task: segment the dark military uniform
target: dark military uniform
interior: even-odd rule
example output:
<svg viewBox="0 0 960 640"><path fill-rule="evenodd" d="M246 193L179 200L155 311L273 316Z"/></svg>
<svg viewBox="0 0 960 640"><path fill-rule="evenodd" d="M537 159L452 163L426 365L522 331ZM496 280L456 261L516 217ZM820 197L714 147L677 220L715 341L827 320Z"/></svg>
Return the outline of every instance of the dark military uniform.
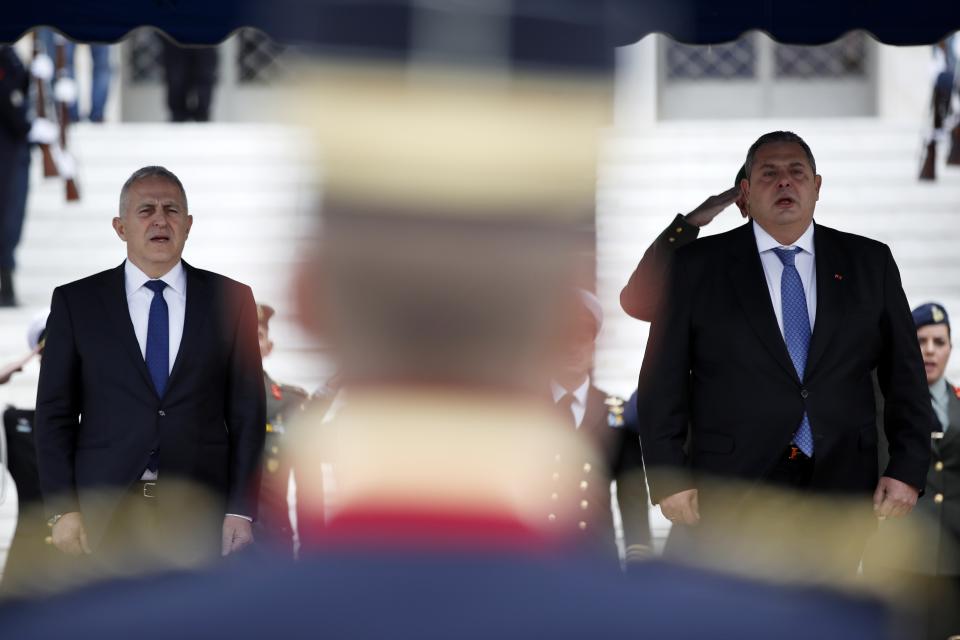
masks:
<svg viewBox="0 0 960 640"><path fill-rule="evenodd" d="M291 468L289 452L285 450L290 424L301 411L309 396L304 390L294 386L278 384L264 371L267 411L266 438L264 452L264 464L259 503L259 516L255 524L255 536L260 544L293 551L293 529L290 521L287 497Z"/></svg>
<svg viewBox="0 0 960 640"><path fill-rule="evenodd" d="M615 479L617 500L621 516L627 561L648 556L651 542L648 511L648 501L639 434L623 427L624 400L606 393L591 385L588 390L584 416L578 432L591 441L592 448L602 455L602 464L598 465L595 460L565 460L556 453L551 502L559 507L546 516L561 535L567 536L582 544L596 546L603 552L617 557L617 552L610 485Z"/></svg>
<svg viewBox="0 0 960 640"><path fill-rule="evenodd" d="M931 464L928 474L925 492L916 505L916 510L940 526L930 529L936 533L936 539L927 540L919 550L918 563L915 567L916 572L933 575L960 576L960 558L955 548L960 542L960 388L954 386L948 382L949 397L948 402L949 427L943 432L934 432L931 441Z"/></svg>

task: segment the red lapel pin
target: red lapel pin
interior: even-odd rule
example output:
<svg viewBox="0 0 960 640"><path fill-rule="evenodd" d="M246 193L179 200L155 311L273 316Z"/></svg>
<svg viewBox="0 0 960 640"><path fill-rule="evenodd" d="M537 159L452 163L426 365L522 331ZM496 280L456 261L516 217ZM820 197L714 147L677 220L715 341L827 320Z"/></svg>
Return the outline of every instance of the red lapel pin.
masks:
<svg viewBox="0 0 960 640"><path fill-rule="evenodd" d="M843 279L843 277L841 274L837 273L835 273L834 276L835 279L839 281Z"/></svg>

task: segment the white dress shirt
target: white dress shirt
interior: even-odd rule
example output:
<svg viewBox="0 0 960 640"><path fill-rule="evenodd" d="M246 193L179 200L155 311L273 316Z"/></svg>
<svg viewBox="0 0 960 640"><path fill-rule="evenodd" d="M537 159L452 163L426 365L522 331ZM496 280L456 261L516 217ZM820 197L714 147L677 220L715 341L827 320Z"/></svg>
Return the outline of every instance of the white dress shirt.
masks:
<svg viewBox="0 0 960 640"><path fill-rule="evenodd" d="M174 267L158 279L164 281L167 285L162 294L167 304L169 317L169 367L171 372L179 350L183 333L185 314L187 279L181 260ZM152 290L143 285L151 279L128 259L125 263L125 288L130 316L142 355L145 359L149 312L154 295Z"/></svg>
<svg viewBox="0 0 960 640"><path fill-rule="evenodd" d="M590 385L589 375L582 384L572 392L573 400L571 407L574 419L575 427L579 429L585 416L587 395ZM570 392L565 388L554 381L551 381L551 387L554 403L558 403L563 396Z"/></svg>
<svg viewBox="0 0 960 640"><path fill-rule="evenodd" d="M771 236L754 221L752 225L774 312L782 335L784 330L781 295L781 279L784 267L780 259L773 250L777 248L794 248L798 247L802 250L796 255L795 264L803 285L809 317L811 332L815 324L817 303L816 292L814 232L814 223L812 222L798 240L793 244L788 246L782 245Z"/></svg>

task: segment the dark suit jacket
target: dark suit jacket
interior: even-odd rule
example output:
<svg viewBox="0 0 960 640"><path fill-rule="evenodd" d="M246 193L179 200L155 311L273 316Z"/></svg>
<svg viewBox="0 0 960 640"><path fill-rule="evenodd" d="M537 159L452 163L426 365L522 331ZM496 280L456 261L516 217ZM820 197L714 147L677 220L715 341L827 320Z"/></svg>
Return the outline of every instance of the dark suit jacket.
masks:
<svg viewBox="0 0 960 640"><path fill-rule="evenodd" d="M40 372L36 416L36 438L41 487L48 514L82 511L89 536L95 541L103 531L116 501L102 500L98 488L126 488L141 476L152 450L158 449L160 480L184 479L211 492L225 513L255 516L265 419L265 402L254 299L249 287L213 273L185 265L187 290L183 337L163 398L156 394L131 323L125 291L124 265L54 289L47 327L48 334Z"/></svg>
<svg viewBox="0 0 960 640"><path fill-rule="evenodd" d="M762 480L787 448L805 410L809 415L815 443L815 467L810 487L816 490L870 494L875 488L878 475L874 396L870 373L874 368L886 399L885 426L892 456L884 474L923 489L929 460L929 427L933 417L911 314L889 249L879 242L817 225L814 234L817 287L817 314L803 381L798 378L776 321L750 222L732 231L700 240L676 252L665 306L653 324L641 372L638 398L642 442L653 501L696 486L699 474L751 481ZM690 456L682 450L689 423L693 435Z"/></svg>

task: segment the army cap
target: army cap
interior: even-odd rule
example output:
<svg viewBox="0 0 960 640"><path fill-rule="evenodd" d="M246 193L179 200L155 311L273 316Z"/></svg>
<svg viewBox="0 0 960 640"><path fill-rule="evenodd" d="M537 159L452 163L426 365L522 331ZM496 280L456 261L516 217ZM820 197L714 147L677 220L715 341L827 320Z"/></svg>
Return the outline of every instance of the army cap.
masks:
<svg viewBox="0 0 960 640"><path fill-rule="evenodd" d="M927 325L942 324L946 324L949 333L950 329L949 317L943 305L936 302L928 302L913 309L912 314L915 325L919 329Z"/></svg>

